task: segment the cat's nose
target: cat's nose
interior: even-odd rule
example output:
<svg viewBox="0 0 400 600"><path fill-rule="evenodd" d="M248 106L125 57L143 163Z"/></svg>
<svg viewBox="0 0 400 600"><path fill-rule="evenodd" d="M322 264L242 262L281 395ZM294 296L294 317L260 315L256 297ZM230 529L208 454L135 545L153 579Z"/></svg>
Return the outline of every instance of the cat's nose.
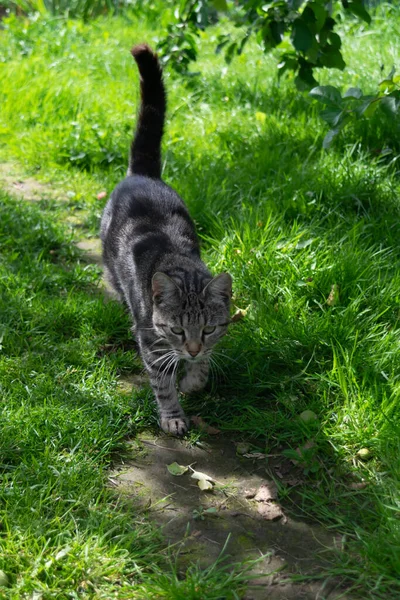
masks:
<svg viewBox="0 0 400 600"><path fill-rule="evenodd" d="M193 357L197 356L199 353L201 349L201 344L200 344L196 342L188 342L187 345L187 349L189 354Z"/></svg>

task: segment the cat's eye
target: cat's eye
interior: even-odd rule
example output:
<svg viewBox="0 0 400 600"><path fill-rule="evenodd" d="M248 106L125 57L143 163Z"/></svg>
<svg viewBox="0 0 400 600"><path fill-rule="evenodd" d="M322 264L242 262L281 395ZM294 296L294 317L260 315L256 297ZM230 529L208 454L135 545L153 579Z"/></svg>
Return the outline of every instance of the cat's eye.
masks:
<svg viewBox="0 0 400 600"><path fill-rule="evenodd" d="M212 333L216 330L216 326L207 326L203 328L203 333L207 335Z"/></svg>
<svg viewBox="0 0 400 600"><path fill-rule="evenodd" d="M178 335L182 335L184 333L184 329L179 327L171 327L171 331L175 334Z"/></svg>

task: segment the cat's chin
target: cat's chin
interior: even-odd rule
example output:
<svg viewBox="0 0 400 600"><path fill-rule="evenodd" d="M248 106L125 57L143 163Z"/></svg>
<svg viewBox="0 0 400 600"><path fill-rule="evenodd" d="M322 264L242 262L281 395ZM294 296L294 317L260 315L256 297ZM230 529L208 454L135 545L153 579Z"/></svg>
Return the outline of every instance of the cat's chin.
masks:
<svg viewBox="0 0 400 600"><path fill-rule="evenodd" d="M193 357L185 355L183 355L182 358L184 360L191 364L200 363L198 362L203 362L206 358L204 355Z"/></svg>

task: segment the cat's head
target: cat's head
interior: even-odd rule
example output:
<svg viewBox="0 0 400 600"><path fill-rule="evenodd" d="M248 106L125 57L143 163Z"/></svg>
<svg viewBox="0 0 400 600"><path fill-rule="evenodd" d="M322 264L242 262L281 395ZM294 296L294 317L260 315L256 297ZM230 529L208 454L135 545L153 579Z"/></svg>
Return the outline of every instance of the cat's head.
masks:
<svg viewBox="0 0 400 600"><path fill-rule="evenodd" d="M208 281L201 290L187 292L173 279L161 272L156 272L152 279L153 305L153 326L158 336L162 337L181 358L191 361L202 360L210 354L213 347L226 333L230 320L230 303L232 292L232 280L229 274L223 273Z"/></svg>

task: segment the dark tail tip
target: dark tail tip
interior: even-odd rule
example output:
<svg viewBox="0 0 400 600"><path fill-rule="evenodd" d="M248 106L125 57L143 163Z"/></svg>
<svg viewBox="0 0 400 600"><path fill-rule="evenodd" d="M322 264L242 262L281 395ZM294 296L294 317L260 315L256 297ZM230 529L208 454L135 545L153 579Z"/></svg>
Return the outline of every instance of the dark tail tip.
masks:
<svg viewBox="0 0 400 600"><path fill-rule="evenodd" d="M141 99L141 106L135 135L131 147L129 174L137 174L160 179L161 173L161 145L166 107L166 95L163 82L162 69L157 56L147 44L141 44L133 47L131 53L137 64L140 75Z"/></svg>
<svg viewBox="0 0 400 600"><path fill-rule="evenodd" d="M143 44L136 45L131 49L131 53L138 66L141 77L145 77L156 69L159 74L161 71L161 67L157 55L147 44L143 43Z"/></svg>

